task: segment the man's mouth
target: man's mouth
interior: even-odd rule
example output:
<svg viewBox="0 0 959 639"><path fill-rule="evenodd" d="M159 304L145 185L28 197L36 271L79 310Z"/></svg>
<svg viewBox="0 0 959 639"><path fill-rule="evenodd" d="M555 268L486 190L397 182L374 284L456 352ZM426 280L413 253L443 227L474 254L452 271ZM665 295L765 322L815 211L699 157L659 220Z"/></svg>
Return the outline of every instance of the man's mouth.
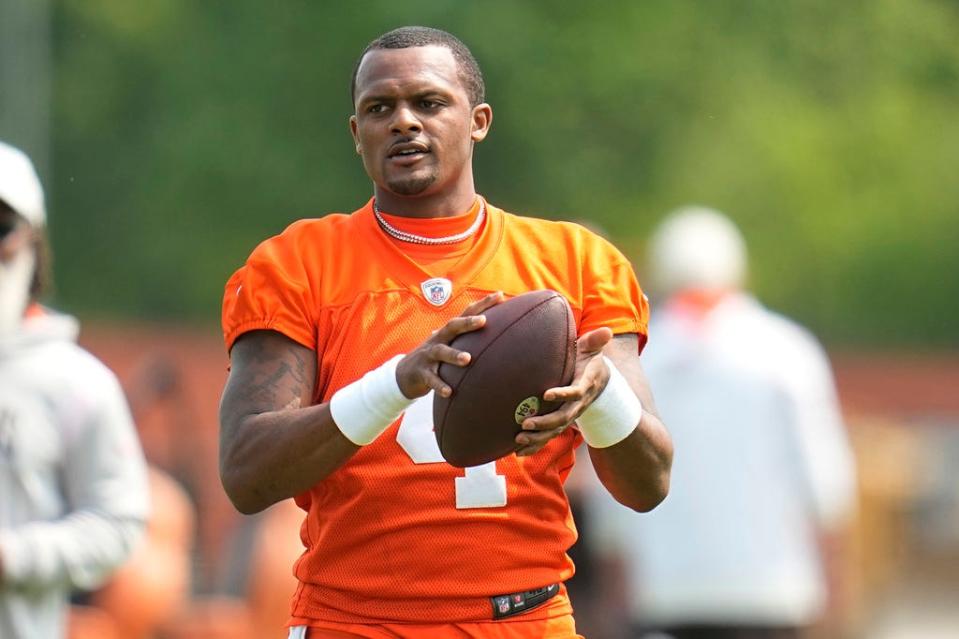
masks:
<svg viewBox="0 0 959 639"><path fill-rule="evenodd" d="M426 145L419 143L401 143L393 146L389 151L388 158L410 158L423 155L430 153L429 149Z"/></svg>

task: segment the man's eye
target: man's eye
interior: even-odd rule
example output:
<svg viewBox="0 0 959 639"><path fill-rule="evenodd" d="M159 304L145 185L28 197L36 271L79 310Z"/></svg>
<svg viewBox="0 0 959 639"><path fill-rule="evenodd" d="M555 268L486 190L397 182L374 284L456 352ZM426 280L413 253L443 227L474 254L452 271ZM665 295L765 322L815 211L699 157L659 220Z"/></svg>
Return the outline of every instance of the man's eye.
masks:
<svg viewBox="0 0 959 639"><path fill-rule="evenodd" d="M386 108L386 106L382 104L373 104L368 109L368 113L379 113L383 112Z"/></svg>
<svg viewBox="0 0 959 639"><path fill-rule="evenodd" d="M431 109L440 106L439 102L432 100L421 100L420 104L422 108Z"/></svg>

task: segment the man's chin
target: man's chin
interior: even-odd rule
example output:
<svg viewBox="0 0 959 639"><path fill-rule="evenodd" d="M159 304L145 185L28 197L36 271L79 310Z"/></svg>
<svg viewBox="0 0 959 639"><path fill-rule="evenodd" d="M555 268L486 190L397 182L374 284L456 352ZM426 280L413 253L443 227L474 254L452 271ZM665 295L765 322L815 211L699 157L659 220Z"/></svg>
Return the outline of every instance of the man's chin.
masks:
<svg viewBox="0 0 959 639"><path fill-rule="evenodd" d="M388 181L387 184L389 190L399 195L408 196L413 196L421 194L429 188L435 181L435 176L428 176L420 178L407 178L399 180Z"/></svg>

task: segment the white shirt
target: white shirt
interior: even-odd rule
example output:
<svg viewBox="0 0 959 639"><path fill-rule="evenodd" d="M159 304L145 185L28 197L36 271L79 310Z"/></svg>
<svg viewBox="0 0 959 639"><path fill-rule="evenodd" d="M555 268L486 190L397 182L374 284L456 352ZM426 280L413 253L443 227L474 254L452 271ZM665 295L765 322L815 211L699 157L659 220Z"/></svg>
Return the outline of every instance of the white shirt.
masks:
<svg viewBox="0 0 959 639"><path fill-rule="evenodd" d="M824 607L825 589L816 540L817 529L834 524L848 512L854 499L854 468L826 355L812 336L792 322L769 311L745 294L729 296L704 316L695 316L673 305L652 318L649 343L641 357L661 416L673 438L675 453L668 499L648 514L638 514L614 503L601 489L590 494L589 511L597 552L620 552L630 580L632 615L637 622L655 624L691 623L801 625L811 622Z"/></svg>
<svg viewBox="0 0 959 639"><path fill-rule="evenodd" d="M52 639L64 635L64 613L71 588L95 588L125 559L143 532L148 506L145 463L122 390L114 375L101 363L73 342L77 326L71 318L47 314L25 321L21 330L0 340L0 552L3 558L3 573L0 579L0 636L4 639Z"/></svg>

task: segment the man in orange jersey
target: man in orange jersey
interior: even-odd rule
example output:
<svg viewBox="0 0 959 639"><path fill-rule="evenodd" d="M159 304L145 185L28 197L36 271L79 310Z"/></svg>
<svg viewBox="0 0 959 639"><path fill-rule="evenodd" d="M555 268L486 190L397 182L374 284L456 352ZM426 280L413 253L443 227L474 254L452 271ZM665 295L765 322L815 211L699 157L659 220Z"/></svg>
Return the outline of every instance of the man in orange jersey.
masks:
<svg viewBox="0 0 959 639"><path fill-rule="evenodd" d="M259 245L226 285L222 325L232 364L221 406L221 479L236 508L250 514L291 496L307 514L300 535L306 549L294 568L299 584L292 602L290 637L503 637L577 637L563 582L574 570L566 552L577 537L562 484L574 462L574 449L584 438L601 479L617 500L639 511L650 510L666 496L672 453L671 439L656 414L638 359L646 338L647 304L627 260L607 242L578 225L519 217L488 204L473 188L472 150L489 133L492 117L479 68L469 50L449 33L421 27L404 27L381 36L365 49L354 70L351 128L356 148L373 183L373 198L355 212L300 221ZM452 393L436 373L440 362L468 367L469 355L448 346L455 336L483 326L483 311L509 296L549 287L568 298L578 326L578 359L572 385L547 391L546 400L565 400L559 411L526 419L514 455L464 471L444 463L432 432L432 393Z"/></svg>

